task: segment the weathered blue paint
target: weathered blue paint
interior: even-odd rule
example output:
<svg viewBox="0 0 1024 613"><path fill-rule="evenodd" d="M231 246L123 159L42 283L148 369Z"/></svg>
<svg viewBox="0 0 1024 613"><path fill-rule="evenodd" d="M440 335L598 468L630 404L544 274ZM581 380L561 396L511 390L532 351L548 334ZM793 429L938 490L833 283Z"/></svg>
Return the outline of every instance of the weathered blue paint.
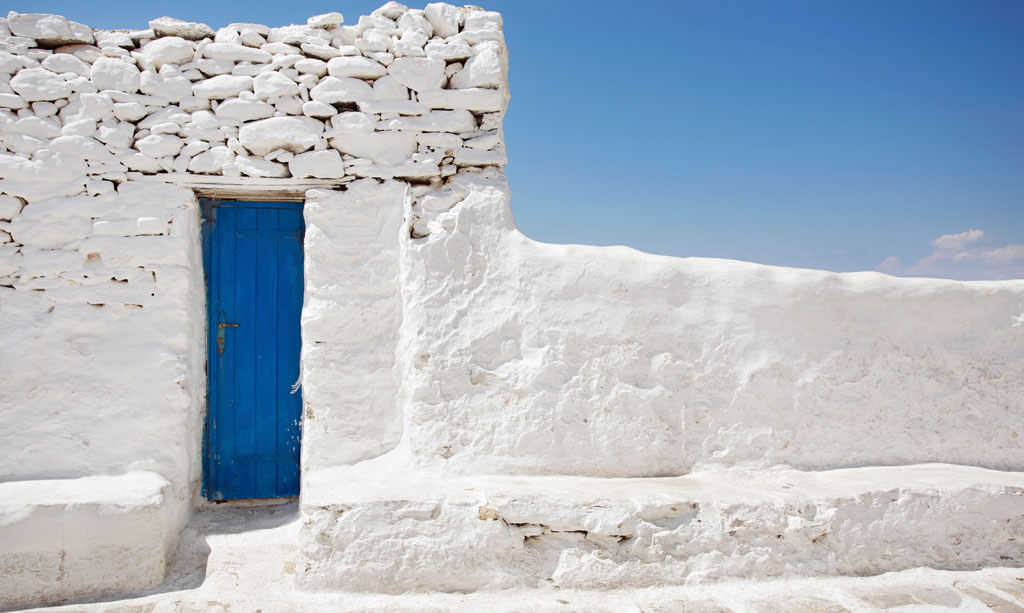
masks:
<svg viewBox="0 0 1024 613"><path fill-rule="evenodd" d="M301 203L283 203L203 201L203 237L207 292L208 328L208 405L204 457L204 494L211 500L222 500L297 496L299 489L299 465L301 394L292 388L299 377L300 319L303 291L302 243L304 230Z"/></svg>

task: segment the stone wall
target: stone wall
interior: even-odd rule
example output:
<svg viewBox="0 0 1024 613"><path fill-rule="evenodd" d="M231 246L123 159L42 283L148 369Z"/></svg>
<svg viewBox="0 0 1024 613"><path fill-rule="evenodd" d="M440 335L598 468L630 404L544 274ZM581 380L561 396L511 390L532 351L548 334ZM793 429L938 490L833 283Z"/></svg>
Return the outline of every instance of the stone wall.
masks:
<svg viewBox="0 0 1024 613"><path fill-rule="evenodd" d="M337 12L310 18L307 25L276 27L239 23L215 31L207 26L160 17L142 31L100 31L56 16L12 13L0 21L0 270L0 304L5 332L4 431L10 451L0 461L0 478L64 477L123 471L137 463L152 465L182 487L197 480L203 391L203 306L195 197L186 189L160 184L178 177L206 176L240 184L240 179L320 179L326 188L307 207L306 371L308 435L306 461L312 466L352 460L393 447L400 430L393 366L385 367L379 395L355 385L343 406L364 405L365 421L318 393L318 375L342 366L330 353L333 341L345 342L345 325L324 328L324 317L337 323L345 308L339 287L367 297L361 265L375 271L374 257L391 271L379 279L387 328L374 345L381 363L393 364L401 306L398 285L398 236L425 236L430 219L455 202L431 197L451 177L505 164L501 120L508 99L506 56L499 13L438 3L416 11L392 2L349 26ZM344 194L345 185L362 180L364 201ZM332 431L341 444L318 443L317 431ZM351 240L365 233L367 251L353 250ZM139 445L108 445L121 435ZM338 380L328 374L324 386L337 392ZM130 436L139 427L151 434Z"/></svg>

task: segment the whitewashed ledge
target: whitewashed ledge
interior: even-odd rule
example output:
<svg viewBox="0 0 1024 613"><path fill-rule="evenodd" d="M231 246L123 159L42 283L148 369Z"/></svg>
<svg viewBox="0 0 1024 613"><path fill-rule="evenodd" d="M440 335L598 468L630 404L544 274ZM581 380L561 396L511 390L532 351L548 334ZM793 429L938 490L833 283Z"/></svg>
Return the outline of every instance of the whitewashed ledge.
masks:
<svg viewBox="0 0 1024 613"><path fill-rule="evenodd" d="M152 175L129 173L129 180L152 181L174 184L192 189L199 197L215 198L258 199L264 198L276 201L291 201L300 202L306 200L305 191L312 189L334 189L348 182L339 179L291 178L259 178L240 176L222 176L181 173L168 173Z"/></svg>

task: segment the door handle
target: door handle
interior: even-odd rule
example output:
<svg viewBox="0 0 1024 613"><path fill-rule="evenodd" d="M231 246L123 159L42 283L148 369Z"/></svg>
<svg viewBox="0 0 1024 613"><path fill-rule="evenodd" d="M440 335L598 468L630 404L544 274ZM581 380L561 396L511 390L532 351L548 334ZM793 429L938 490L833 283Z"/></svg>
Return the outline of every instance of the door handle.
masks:
<svg viewBox="0 0 1024 613"><path fill-rule="evenodd" d="M218 329L216 338L218 355L224 353L225 340L224 329L228 327L239 327L239 323L231 323L219 322L217 325Z"/></svg>

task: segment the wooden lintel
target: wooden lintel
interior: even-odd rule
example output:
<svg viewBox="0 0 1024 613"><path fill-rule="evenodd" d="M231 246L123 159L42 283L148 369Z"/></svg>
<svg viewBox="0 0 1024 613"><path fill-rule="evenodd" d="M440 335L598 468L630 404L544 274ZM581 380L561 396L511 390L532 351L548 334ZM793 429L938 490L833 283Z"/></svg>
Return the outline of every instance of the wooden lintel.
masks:
<svg viewBox="0 0 1024 613"><path fill-rule="evenodd" d="M321 189L331 190L343 187L348 181L333 179L258 178L188 174L184 173L166 173L151 175L139 173L130 173L129 178L133 180L143 180L164 182L192 189L198 197L221 199L250 200L266 200L304 202L306 190Z"/></svg>

